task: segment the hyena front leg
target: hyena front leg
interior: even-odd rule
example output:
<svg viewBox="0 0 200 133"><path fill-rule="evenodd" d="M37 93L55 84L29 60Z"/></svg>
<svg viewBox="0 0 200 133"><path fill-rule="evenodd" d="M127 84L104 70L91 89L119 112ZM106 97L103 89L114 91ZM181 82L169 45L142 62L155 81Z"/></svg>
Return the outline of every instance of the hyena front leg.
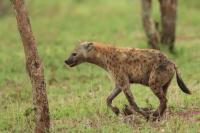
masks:
<svg viewBox="0 0 200 133"><path fill-rule="evenodd" d="M138 113L139 113L145 117L147 120L149 116L145 111L144 111L140 108L138 106L135 101L132 93L129 87L128 88L124 88L123 91L129 103L131 108ZM129 108L127 111L131 111Z"/></svg>
<svg viewBox="0 0 200 133"><path fill-rule="evenodd" d="M115 87L111 93L107 98L107 106L110 107L113 112L117 115L121 112L120 111L117 107L112 105L112 101L121 91L122 90L118 87Z"/></svg>
<svg viewBox="0 0 200 133"><path fill-rule="evenodd" d="M119 86L123 91L130 105L130 110L128 111L132 112L135 111L140 114L144 116L146 118L148 118L148 116L143 110L139 108L135 101L132 93L130 89L130 84L128 79L125 75L124 77L119 77L118 80L118 84ZM126 112L125 113L126 115Z"/></svg>

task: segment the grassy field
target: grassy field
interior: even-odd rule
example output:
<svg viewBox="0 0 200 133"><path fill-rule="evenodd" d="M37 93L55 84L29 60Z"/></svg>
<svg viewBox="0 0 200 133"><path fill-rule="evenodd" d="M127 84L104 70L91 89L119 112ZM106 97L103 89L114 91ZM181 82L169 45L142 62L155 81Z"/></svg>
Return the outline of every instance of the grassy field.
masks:
<svg viewBox="0 0 200 133"><path fill-rule="evenodd" d="M128 0L58 0L50 0L46 1L40 0L26 0L31 20L33 31L37 41L39 53L43 61L45 69L45 73L51 117L51 132L55 133L76 132L107 132L111 133L120 132L142 132L191 133L195 133L200 132L200 54L200 16L199 14L200 4L199 0L179 0L176 51L176 55L165 52L179 67L184 80L193 93L191 96L186 95L180 91L174 78L168 93L168 109L162 121L152 123L136 117L130 118L117 117L107 108L105 100L112 88L112 85L104 70L89 64L84 64L72 69L64 65L64 61L70 53L74 46L80 40L91 40L114 44L118 46L127 46L143 48L147 47L140 16L140 1ZM34 127L34 120L32 108L32 102L31 85L25 70L25 61L23 49L16 25L14 14L9 14L0 18L0 111L0 132L3 133L28 133L33 131ZM138 104L142 107L149 106L150 103L156 109L158 101L149 88L134 84L131 88ZM120 94L113 103L121 108L127 103L124 95ZM154 3L154 15L155 19L159 20L159 15L157 3Z"/></svg>

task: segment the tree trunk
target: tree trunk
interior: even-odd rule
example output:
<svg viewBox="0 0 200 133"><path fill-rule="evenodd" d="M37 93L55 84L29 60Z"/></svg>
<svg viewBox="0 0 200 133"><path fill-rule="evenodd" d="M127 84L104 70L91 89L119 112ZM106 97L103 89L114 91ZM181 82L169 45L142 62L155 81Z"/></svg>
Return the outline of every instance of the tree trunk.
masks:
<svg viewBox="0 0 200 133"><path fill-rule="evenodd" d="M141 0L142 10L141 8L142 12L142 19L143 25L146 35L148 39L148 43L151 47L155 49L160 49L158 48L159 40L159 34L153 21L151 17L152 7L152 0Z"/></svg>
<svg viewBox="0 0 200 133"><path fill-rule="evenodd" d="M48 101L46 91L46 86L44 76L43 67L39 58L36 46L36 42L34 37L32 33L30 21L28 17L28 14L24 4L24 0L11 0L11 4L12 3L15 10L16 14L17 23L21 38L23 43L26 60L26 68L30 78L32 84L33 102L35 110L35 121L36 119L35 132L38 133L42 133L49 132L50 124Z"/></svg>
<svg viewBox="0 0 200 133"><path fill-rule="evenodd" d="M170 50L173 51L174 47L175 40L176 24L176 16L177 0L159 0L160 4L161 18L161 28L162 26L161 35L161 43L169 46Z"/></svg>

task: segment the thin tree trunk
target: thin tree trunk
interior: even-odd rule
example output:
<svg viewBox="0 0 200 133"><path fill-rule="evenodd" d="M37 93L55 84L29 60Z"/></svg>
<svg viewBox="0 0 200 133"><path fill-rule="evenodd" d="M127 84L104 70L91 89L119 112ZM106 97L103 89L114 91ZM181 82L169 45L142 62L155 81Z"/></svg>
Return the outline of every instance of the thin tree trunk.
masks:
<svg viewBox="0 0 200 133"><path fill-rule="evenodd" d="M143 25L146 35L148 39L148 43L152 48L157 49L158 49L159 39L159 34L153 21L151 17L152 7L152 0L141 0L142 10L141 8L142 12L142 19Z"/></svg>
<svg viewBox="0 0 200 133"><path fill-rule="evenodd" d="M174 51L173 50L174 48L176 29L176 19L177 15L176 11L177 13L176 7L177 9L177 0L159 0L160 4L161 18L161 28L162 26L161 35L161 43L169 46L170 50Z"/></svg>
<svg viewBox="0 0 200 133"><path fill-rule="evenodd" d="M11 0L11 4L12 3L16 13L17 24L21 37L23 43L26 60L26 68L30 78L32 84L33 102L35 110L35 116L36 120L35 131L36 133L40 133L49 132L50 124L49 112L48 101L46 91L46 86L44 76L43 67L39 58L36 46L36 42L34 37L32 33L30 21L28 17L28 14L24 4L24 0Z"/></svg>

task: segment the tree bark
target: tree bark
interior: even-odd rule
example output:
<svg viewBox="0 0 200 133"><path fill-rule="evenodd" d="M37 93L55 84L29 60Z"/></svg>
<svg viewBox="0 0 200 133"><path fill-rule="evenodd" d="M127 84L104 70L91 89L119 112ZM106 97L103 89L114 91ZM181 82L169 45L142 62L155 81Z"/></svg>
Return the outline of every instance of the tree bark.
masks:
<svg viewBox="0 0 200 133"><path fill-rule="evenodd" d="M154 23L152 17L151 19L152 5L152 0L141 0L142 10L141 8L142 14L142 19L143 25L148 41L148 43L151 47L155 49L160 49L158 48L159 40L159 34Z"/></svg>
<svg viewBox="0 0 200 133"><path fill-rule="evenodd" d="M159 0L160 4L161 18L161 28L162 26L161 35L161 43L169 46L170 50L172 50L173 52L175 40L176 25L177 9L176 11L177 7L177 0Z"/></svg>
<svg viewBox="0 0 200 133"><path fill-rule="evenodd" d="M32 84L33 102L33 103L35 110L35 132L38 133L42 133L49 132L50 124L48 101L46 91L46 86L44 77L44 73L42 64L37 51L35 38L34 37L31 28L30 20L29 20L27 11L24 4L24 0L11 0L11 4L12 3L16 13L16 16L18 28L23 43L26 60L26 68Z"/></svg>

